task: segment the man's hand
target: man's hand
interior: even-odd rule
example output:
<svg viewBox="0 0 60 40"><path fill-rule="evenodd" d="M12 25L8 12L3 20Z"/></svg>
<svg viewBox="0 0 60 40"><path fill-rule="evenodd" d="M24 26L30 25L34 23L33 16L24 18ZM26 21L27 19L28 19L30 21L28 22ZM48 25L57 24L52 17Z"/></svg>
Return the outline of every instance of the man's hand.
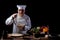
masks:
<svg viewBox="0 0 60 40"><path fill-rule="evenodd" d="M13 14L12 16L13 20L15 17L16 19L17 13Z"/></svg>

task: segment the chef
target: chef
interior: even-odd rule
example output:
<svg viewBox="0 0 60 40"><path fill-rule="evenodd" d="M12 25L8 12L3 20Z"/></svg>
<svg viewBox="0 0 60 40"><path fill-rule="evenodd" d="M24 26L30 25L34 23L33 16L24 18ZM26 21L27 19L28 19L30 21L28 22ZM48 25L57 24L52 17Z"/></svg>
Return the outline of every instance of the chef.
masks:
<svg viewBox="0 0 60 40"><path fill-rule="evenodd" d="M11 16L6 19L5 24L7 25L11 25L13 22L13 33L19 33L26 34L29 29L30 31L31 25L31 21L29 16L25 14L26 5L17 5L18 11L18 13L15 13L11 15Z"/></svg>

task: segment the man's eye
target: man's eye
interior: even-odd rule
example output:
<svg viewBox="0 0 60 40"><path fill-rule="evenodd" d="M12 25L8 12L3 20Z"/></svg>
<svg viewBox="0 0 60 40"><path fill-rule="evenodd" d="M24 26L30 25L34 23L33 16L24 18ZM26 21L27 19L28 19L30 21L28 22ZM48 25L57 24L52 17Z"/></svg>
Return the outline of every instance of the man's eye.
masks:
<svg viewBox="0 0 60 40"><path fill-rule="evenodd" d="M20 9L19 11L21 11Z"/></svg>

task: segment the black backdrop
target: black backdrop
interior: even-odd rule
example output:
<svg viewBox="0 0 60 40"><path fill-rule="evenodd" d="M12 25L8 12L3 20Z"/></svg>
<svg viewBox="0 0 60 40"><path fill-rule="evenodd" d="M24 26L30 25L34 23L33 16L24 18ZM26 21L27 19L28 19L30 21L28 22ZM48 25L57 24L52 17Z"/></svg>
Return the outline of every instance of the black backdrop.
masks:
<svg viewBox="0 0 60 40"><path fill-rule="evenodd" d="M59 19L60 21L59 16L60 18L59 12L60 14L59 9L59 5L58 4L60 3L56 3L50 2L52 3L48 2L44 2L36 1L37 2L30 0L24 0L26 1L20 0L21 1L17 0L0 0L0 30L1 34L4 29L5 32L5 34L7 30L10 34L12 31L12 25L10 26L6 26L5 24L5 20L12 14L16 12L17 12L17 10L16 5L19 4L23 4L27 5L26 12L26 14L30 16L32 24L32 27L35 27L43 25L49 25L50 31L50 33L60 33L59 30L59 25L60 27L59 23L60 23Z"/></svg>

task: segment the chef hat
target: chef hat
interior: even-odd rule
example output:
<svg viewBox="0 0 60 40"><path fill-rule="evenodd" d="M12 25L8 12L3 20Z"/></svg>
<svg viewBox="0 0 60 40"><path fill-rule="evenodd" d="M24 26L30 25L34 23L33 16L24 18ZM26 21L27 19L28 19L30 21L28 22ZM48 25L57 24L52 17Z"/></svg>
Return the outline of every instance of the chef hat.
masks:
<svg viewBox="0 0 60 40"><path fill-rule="evenodd" d="M25 10L26 6L27 5L17 5L18 10L19 9L21 9Z"/></svg>

